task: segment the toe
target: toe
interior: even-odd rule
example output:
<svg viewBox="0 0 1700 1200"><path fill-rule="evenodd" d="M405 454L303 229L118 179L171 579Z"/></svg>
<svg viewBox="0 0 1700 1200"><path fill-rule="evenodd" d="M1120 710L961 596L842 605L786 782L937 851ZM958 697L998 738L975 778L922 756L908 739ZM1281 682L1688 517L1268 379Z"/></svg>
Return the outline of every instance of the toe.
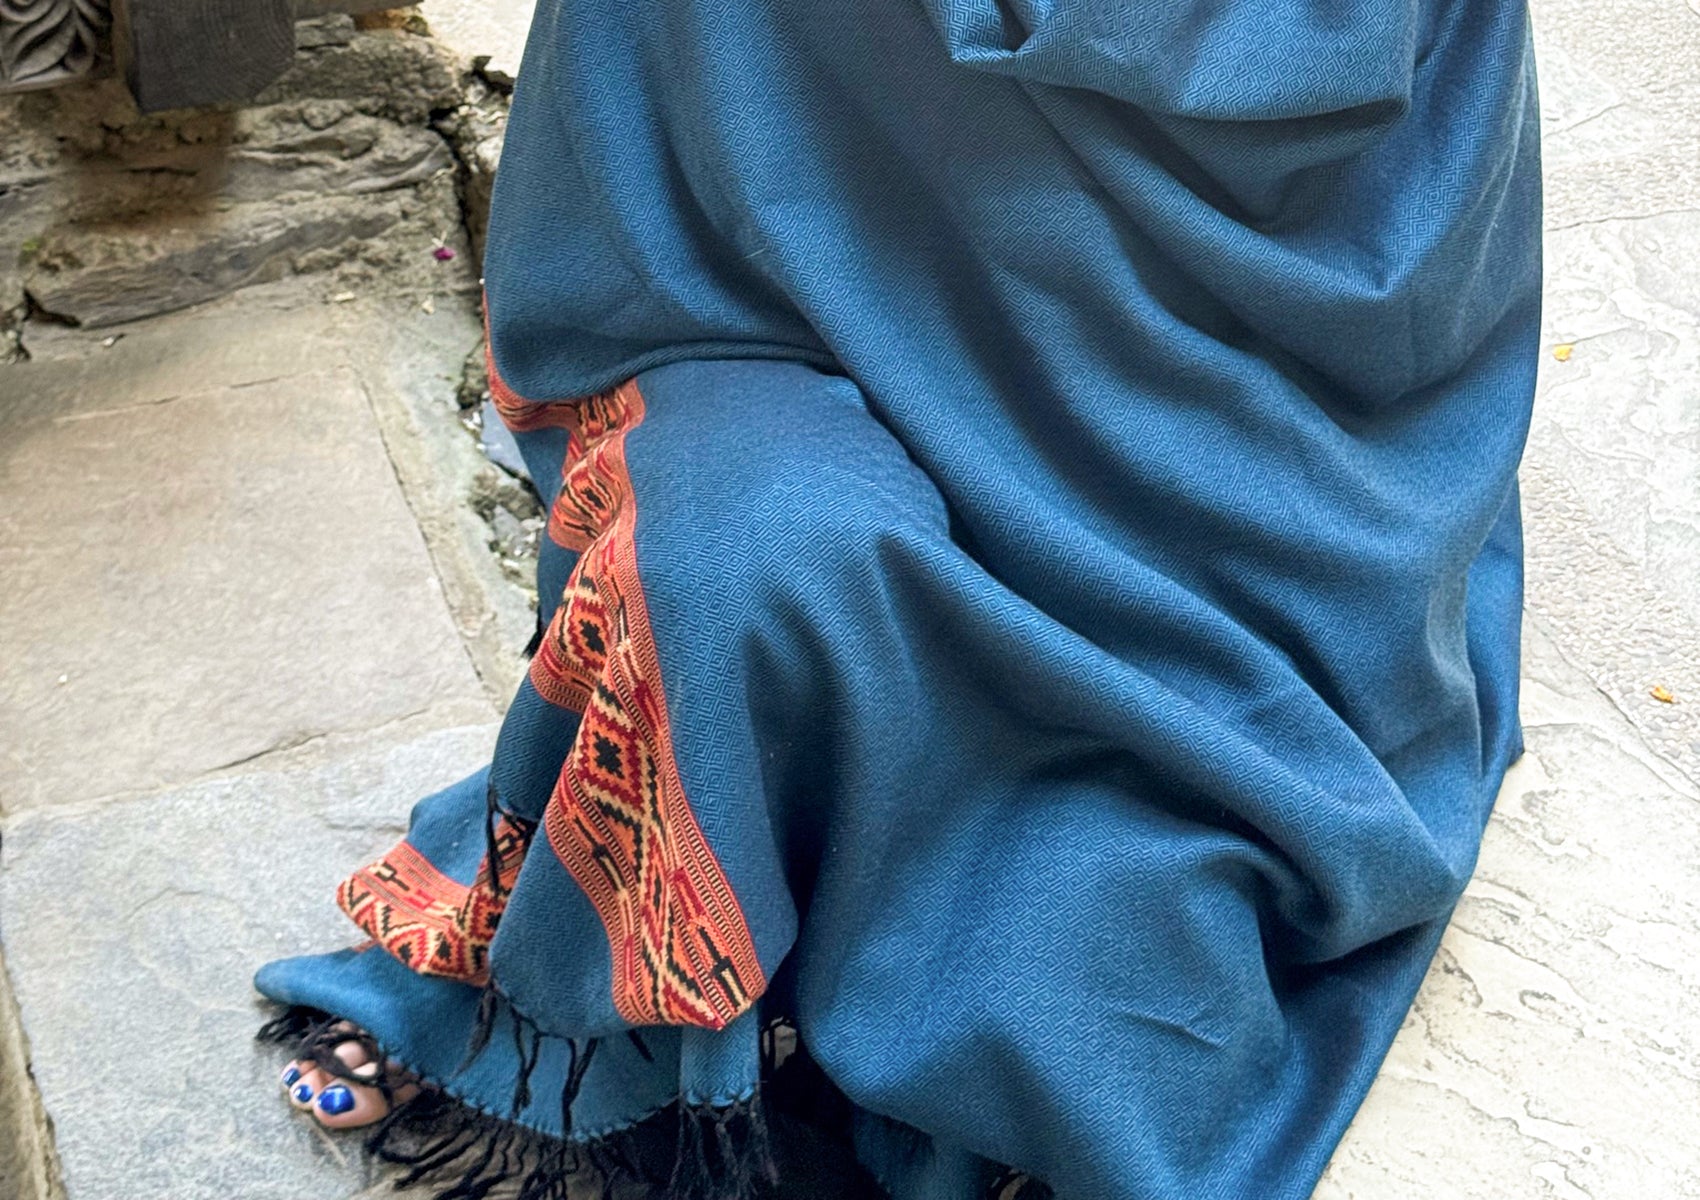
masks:
<svg viewBox="0 0 1700 1200"><path fill-rule="evenodd" d="M404 1103L418 1093L418 1086L395 1064L382 1064L374 1060L357 1027L345 1022L333 1028L333 1033L347 1033L349 1038L337 1043L332 1050L338 1061L331 1072L317 1066L310 1060L295 1060L286 1067L281 1078L291 1103L299 1109L311 1111L315 1119L327 1129L348 1129L373 1124L388 1115L392 1101L376 1083L383 1074L395 1103Z"/></svg>
<svg viewBox="0 0 1700 1200"><path fill-rule="evenodd" d="M330 1077L323 1071L306 1063L291 1065L297 1069L298 1073L295 1079L286 1085L289 1102L296 1108L304 1111L312 1109L318 1096L330 1081ZM286 1068L285 1077L290 1072Z"/></svg>
<svg viewBox="0 0 1700 1200"><path fill-rule="evenodd" d="M363 1080L377 1081L382 1068L361 1041L351 1038L335 1046L334 1053L349 1076L332 1080L320 1092L314 1108L315 1118L326 1128L341 1129L358 1127L374 1123L388 1114L391 1105L379 1088L362 1084ZM344 1026L344 1032L356 1033L354 1026Z"/></svg>
<svg viewBox="0 0 1700 1200"><path fill-rule="evenodd" d="M334 1049L335 1054L345 1068L364 1079L376 1079L378 1067L372 1060L364 1045L359 1041L351 1038L337 1044Z"/></svg>
<svg viewBox="0 0 1700 1200"><path fill-rule="evenodd" d="M388 1114L390 1105L378 1089L357 1084L345 1079L338 1079L328 1084L318 1095L313 1114L320 1124L330 1129L346 1129L372 1124Z"/></svg>
<svg viewBox="0 0 1700 1200"><path fill-rule="evenodd" d="M395 1060L386 1060L381 1067L369 1054L366 1047L355 1041L347 1041L338 1045L334 1052L353 1077L352 1083L370 1082L376 1086L381 1075L396 1103L404 1103L413 1098L420 1090L414 1078Z"/></svg>

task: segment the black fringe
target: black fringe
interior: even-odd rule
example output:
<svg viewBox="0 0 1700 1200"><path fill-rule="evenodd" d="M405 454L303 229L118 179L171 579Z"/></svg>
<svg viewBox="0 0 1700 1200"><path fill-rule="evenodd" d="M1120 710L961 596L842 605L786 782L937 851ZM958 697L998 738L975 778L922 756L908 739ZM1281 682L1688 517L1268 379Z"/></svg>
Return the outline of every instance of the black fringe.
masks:
<svg viewBox="0 0 1700 1200"><path fill-rule="evenodd" d="M648 1188L653 1200L766 1200L779 1179L769 1147L761 1093L729 1106L693 1105L678 1101L634 1127L589 1139L555 1138L472 1107L428 1085L372 1128L364 1147L377 1160L403 1168L395 1187L432 1186L432 1200L483 1200L500 1187L513 1200L574 1200L574 1187L598 1183L607 1199L621 1180L630 1179ZM391 1092L392 1083L353 1075L333 1052L335 1046L356 1037L374 1061L384 1061L376 1043L325 1013L294 1007L261 1027L259 1039L291 1046L294 1057L309 1058L330 1073ZM521 1015L513 1014L521 1066L512 1110L516 1116L530 1101L529 1079L547 1035ZM597 1039L569 1040L569 1067L561 1101L564 1126L570 1133L571 1109L599 1044ZM498 999L482 1009L469 1064L490 1041L496 1013L508 1005L494 988L486 990Z"/></svg>
<svg viewBox="0 0 1700 1200"><path fill-rule="evenodd" d="M769 1144L765 1117L758 1093L748 1101L723 1108L690 1105L680 1113L677 1149L666 1195L701 1200L734 1200L767 1195L778 1182L778 1172Z"/></svg>
<svg viewBox="0 0 1700 1200"><path fill-rule="evenodd" d="M654 1200L761 1200L769 1195L778 1178L767 1155L758 1097L724 1109L676 1104L635 1127L583 1141L556 1139L510 1121L484 1114L439 1091L428 1090L396 1108L366 1139L366 1150L377 1160L404 1168L397 1189L424 1184L434 1188L432 1200L481 1200L500 1186L517 1200L572 1200L575 1187L599 1185L607 1197L623 1179L640 1184ZM677 1151L669 1171L659 1152L669 1125L675 1126Z"/></svg>
<svg viewBox="0 0 1700 1200"><path fill-rule="evenodd" d="M281 1014L263 1024L256 1034L256 1040L266 1043L290 1046L300 1042L315 1025L326 1020L326 1015L314 1009L298 1006L293 1006L285 1009Z"/></svg>
<svg viewBox="0 0 1700 1200"><path fill-rule="evenodd" d="M563 1129L569 1134L572 1129L571 1110L598 1044L598 1038L572 1039L548 1033L511 1003L497 986L488 983L482 992L478 1011L467 1051L455 1074L463 1073L490 1044L497 1023L504 1012L510 1017L518 1066L511 1104L511 1116L516 1117L532 1103L531 1078L541 1057L543 1042L548 1039L564 1042L570 1056L561 1100Z"/></svg>
<svg viewBox="0 0 1700 1200"><path fill-rule="evenodd" d="M515 1119L531 1102L530 1079L541 1056L543 1037L541 1030L515 1018L512 1025L518 1066L511 1111ZM529 1032L529 1050L526 1044Z"/></svg>
<svg viewBox="0 0 1700 1200"><path fill-rule="evenodd" d="M393 1109L366 1137L366 1150L376 1159L403 1169L396 1187L431 1186L436 1200L551 1200L583 1200L588 1185L610 1200L621 1181L643 1186L647 1200L774 1200L781 1176L802 1180L811 1200L865 1200L885 1192L856 1162L850 1135L853 1106L814 1061L788 1021L766 1023L761 1035L762 1083L752 1097L728 1106L675 1102L635 1126L592 1138L572 1138L572 1108L600 1044L598 1039L565 1039L569 1058L560 1102L564 1139L540 1133L513 1120L531 1101L530 1081L548 1034L511 1005L497 987L487 987L462 1070L489 1045L502 1012L511 1016L519 1065L510 1118L482 1112L427 1084L406 1103L394 1103L392 1089L398 1081L354 1076L334 1052L336 1045L358 1038L373 1062L385 1061L375 1040L322 1011L293 1007L261 1027L259 1039L285 1045L334 1074L383 1089ZM1047 1185L1013 1169L1001 1173L986 1192L986 1200L1053 1200ZM923 1152L927 1139L917 1129L915 1152ZM640 1035L631 1030L632 1043L648 1055ZM778 1133L770 1137L770 1116Z"/></svg>
<svg viewBox="0 0 1700 1200"><path fill-rule="evenodd" d="M486 859L492 897L500 898L504 892L502 880L504 859L497 837L497 826L501 810L495 783L493 779L487 785L484 832L486 843Z"/></svg>
<svg viewBox="0 0 1700 1200"><path fill-rule="evenodd" d="M579 1147L480 1112L434 1089L399 1106L366 1137L365 1148L375 1159L405 1169L394 1184L399 1191L422 1183L434 1187L433 1200L481 1200L497 1187L508 1187L518 1200L570 1200L572 1178L583 1166Z"/></svg>
<svg viewBox="0 0 1700 1200"><path fill-rule="evenodd" d="M501 879L508 863L498 841L497 827L500 820L505 819L519 833L521 841L517 856L523 861L536 830L536 822L520 816L503 806L499 798L493 778L487 786L485 823L484 830L490 887L493 895L500 899L508 890Z"/></svg>
<svg viewBox="0 0 1700 1200"><path fill-rule="evenodd" d="M569 1065L565 1077L561 1099L561 1118L564 1132L571 1133L573 1126L572 1106L578 1095L587 1072L600 1043L598 1039L592 1038L581 1041L568 1039Z"/></svg>
<svg viewBox="0 0 1700 1200"><path fill-rule="evenodd" d="M495 987L486 987L481 993L479 1006L466 1053L453 1074L460 1075L483 1053L492 1039L503 998Z"/></svg>

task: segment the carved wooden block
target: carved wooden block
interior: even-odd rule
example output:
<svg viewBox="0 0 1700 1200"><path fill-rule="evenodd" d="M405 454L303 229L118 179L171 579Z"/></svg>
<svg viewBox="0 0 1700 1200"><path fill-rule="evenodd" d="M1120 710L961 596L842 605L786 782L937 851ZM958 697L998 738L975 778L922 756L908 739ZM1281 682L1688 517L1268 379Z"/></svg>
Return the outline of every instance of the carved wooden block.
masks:
<svg viewBox="0 0 1700 1200"><path fill-rule="evenodd" d="M110 23L109 0L0 0L0 92L51 86L88 74L97 62L99 48Z"/></svg>

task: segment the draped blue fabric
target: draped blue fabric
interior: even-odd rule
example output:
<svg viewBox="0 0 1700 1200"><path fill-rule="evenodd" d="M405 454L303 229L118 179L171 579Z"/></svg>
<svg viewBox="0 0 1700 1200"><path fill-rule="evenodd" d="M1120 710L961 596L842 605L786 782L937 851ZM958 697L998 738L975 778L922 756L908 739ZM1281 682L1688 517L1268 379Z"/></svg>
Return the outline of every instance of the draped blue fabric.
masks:
<svg viewBox="0 0 1700 1200"><path fill-rule="evenodd" d="M1075 1200L1307 1196L1386 1053L1470 872L1495 791L1521 744L1516 716L1521 552L1515 478L1533 393L1540 279L1537 119L1525 7L1509 0L1129 4L1119 0L899 0L851 6L744 0L542 0L527 49L496 189L486 270L495 363L516 392L537 400L579 397L636 377L648 414L627 440L641 565L685 792L742 905L770 987L759 1012L785 1016L853 1109L857 1154L898 1198L968 1198L1008 1163ZM526 1015L566 1038L615 1033L607 936L571 876L534 848L492 950L492 975ZM452 1076L477 991L413 974L385 955L348 953L269 966L262 990L357 1018L430 1077ZM647 1030L653 1062L615 1040L586 1076L571 1136L618 1128L675 1099L730 1101L759 1085L754 1012L723 1030ZM540 812L576 723L524 685L508 717L491 775L516 809ZM477 866L487 779L479 776L422 805L411 840L464 882ZM502 1040L451 1088L488 1108L506 1101ZM548 1046L528 1124L565 1134L546 1097L566 1065ZM558 479L563 443L548 432L520 436L540 483ZM540 570L547 618L570 565L551 551Z"/></svg>

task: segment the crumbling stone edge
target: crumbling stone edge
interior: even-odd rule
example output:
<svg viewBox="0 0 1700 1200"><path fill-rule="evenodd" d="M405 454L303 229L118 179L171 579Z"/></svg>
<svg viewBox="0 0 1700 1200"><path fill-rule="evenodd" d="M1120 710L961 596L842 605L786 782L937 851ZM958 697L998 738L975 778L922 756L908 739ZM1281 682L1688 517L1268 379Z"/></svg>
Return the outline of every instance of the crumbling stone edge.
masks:
<svg viewBox="0 0 1700 1200"><path fill-rule="evenodd" d="M28 1045L6 967L3 951L0 947L0 1192L20 1200L65 1200L65 1192L50 1120L42 1105L30 1066Z"/></svg>

